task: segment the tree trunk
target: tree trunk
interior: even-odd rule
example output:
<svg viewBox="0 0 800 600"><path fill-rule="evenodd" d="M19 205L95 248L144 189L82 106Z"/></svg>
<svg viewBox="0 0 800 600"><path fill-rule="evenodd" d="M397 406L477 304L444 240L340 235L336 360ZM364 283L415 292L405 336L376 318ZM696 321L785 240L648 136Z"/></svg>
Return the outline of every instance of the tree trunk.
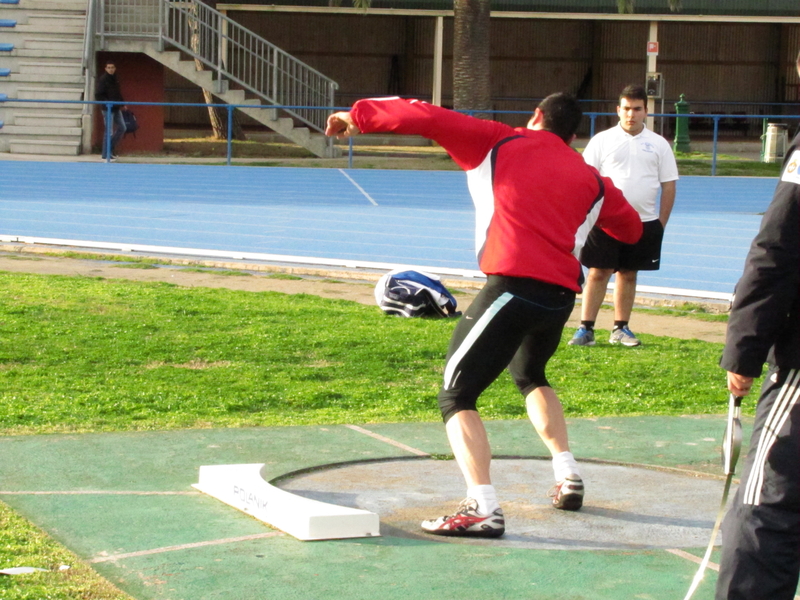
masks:
<svg viewBox="0 0 800 600"><path fill-rule="evenodd" d="M208 106L209 117L214 139L223 140L227 140L227 136L228 120L227 116L228 108L210 106L216 103L211 93L203 89L204 100ZM200 35L198 22L197 18L192 18L189 23L192 29L192 33L190 39L190 46L192 51L197 55L202 55L202 50L200 47ZM234 109L233 119L232 120L233 124L232 139L242 141L247 139L241 127L238 117ZM205 70L205 64L197 58L195 58L196 71L201 71Z"/></svg>
<svg viewBox="0 0 800 600"><path fill-rule="evenodd" d="M203 89L204 100L207 105L210 123L213 131L213 138L219 140L227 140L228 116L228 109L221 107L210 106L221 103L214 99L213 95L207 90ZM234 109L232 117L232 140L245 141L247 138L243 130L236 110ZM195 59L196 68L199 72L205 70L205 65L200 60Z"/></svg>
<svg viewBox="0 0 800 600"><path fill-rule="evenodd" d="M453 96L455 110L482 111L491 110L490 64L490 0L454 0ZM474 116L489 118L488 113L479 113Z"/></svg>

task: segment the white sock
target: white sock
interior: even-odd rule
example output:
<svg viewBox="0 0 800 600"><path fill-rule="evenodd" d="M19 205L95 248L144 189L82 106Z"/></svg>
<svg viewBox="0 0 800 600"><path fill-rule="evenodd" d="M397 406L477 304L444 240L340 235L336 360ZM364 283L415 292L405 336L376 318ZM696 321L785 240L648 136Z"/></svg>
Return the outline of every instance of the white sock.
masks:
<svg viewBox="0 0 800 600"><path fill-rule="evenodd" d="M553 456L552 463L555 479L558 482L564 480L570 475L576 475L580 478L580 471L576 461L572 453L567 451L557 454Z"/></svg>
<svg viewBox="0 0 800 600"><path fill-rule="evenodd" d="M467 496L477 501L478 505L478 513L483 516L487 516L491 514L500 507L496 495L495 489L493 485L478 485L468 487L467 492Z"/></svg>

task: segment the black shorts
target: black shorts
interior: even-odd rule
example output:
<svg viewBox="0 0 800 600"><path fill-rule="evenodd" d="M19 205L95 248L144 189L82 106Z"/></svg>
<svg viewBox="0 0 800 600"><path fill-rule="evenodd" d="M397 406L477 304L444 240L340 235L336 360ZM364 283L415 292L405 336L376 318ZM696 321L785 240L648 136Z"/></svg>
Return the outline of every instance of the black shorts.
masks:
<svg viewBox="0 0 800 600"><path fill-rule="evenodd" d="M634 271L641 271L658 270L660 266L661 249L664 231L661 221L657 219L643 223L643 233L641 238L636 244L625 244L613 238L596 226L592 229L580 254L580 261L585 267L592 268Z"/></svg>
<svg viewBox="0 0 800 600"><path fill-rule="evenodd" d="M560 344L563 328L574 307L576 293L563 287L530 279L498 276L489 276L487 283L461 318L451 338L445 369L444 384L439 393L439 404L445 421L461 410L475 410L478 397L507 367L520 391L526 396L537 387L549 385L545 375L545 366Z"/></svg>

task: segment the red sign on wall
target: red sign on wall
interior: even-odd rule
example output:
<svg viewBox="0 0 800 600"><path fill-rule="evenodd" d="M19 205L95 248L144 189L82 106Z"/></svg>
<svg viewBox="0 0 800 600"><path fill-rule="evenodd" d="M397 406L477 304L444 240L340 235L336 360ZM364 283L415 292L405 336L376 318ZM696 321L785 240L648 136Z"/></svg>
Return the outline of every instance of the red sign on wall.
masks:
<svg viewBox="0 0 800 600"><path fill-rule="evenodd" d="M656 41L648 41L647 44L647 55L657 56L659 52L659 43Z"/></svg>

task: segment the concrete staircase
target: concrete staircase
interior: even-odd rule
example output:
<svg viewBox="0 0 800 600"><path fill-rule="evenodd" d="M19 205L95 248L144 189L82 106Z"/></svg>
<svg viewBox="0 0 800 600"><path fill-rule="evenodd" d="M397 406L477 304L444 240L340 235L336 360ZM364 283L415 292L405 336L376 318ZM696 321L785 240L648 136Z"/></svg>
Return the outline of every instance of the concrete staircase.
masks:
<svg viewBox="0 0 800 600"><path fill-rule="evenodd" d="M187 57L177 50L159 51L156 42L117 39L107 41L106 49L117 52L142 52L204 89L212 93L220 102L240 106L239 110L294 143L307 149L319 157L335 157L341 155L341 149L331 144L323 134L313 133L308 127L296 126L292 118L279 116L278 110L262 104L260 100L248 97L244 90L236 89L229 89L227 80L218 81L214 79L214 72L208 70L198 71L194 60Z"/></svg>
<svg viewBox="0 0 800 600"><path fill-rule="evenodd" d="M0 0L0 26L0 48L0 73L8 73L0 78L0 92L9 99L46 100L82 100L85 81L82 68L82 62L87 0L16 0ZM77 104L58 104L42 102L20 103L0 103L0 152L31 154L51 154L78 155L81 149L83 105Z"/></svg>
<svg viewBox="0 0 800 600"><path fill-rule="evenodd" d="M87 11L90 0L0 0L0 152L77 155L85 145L92 125L82 104L64 104L43 102L47 100L83 100L86 85L83 58ZM183 50L159 51L158 17L161 4L156 0L133 6L126 0L104 0L107 5L103 50L119 52L142 52L211 93L223 103L237 105L241 111L285 138L321 157L334 157L342 153L318 129L324 126L295 111L292 118L254 97L278 103L282 96L269 94L247 82L248 92L230 87L228 80L214 80L213 70L198 71L187 41L168 38L167 43ZM200 11L209 12L208 23L201 23L206 32L217 32L222 25L223 16L203 3L189 1L164 4L181 26L168 30L186 33L184 24ZM228 19L225 26L237 27L252 37L258 37ZM326 86L337 85L318 73ZM191 12L183 4L193 4Z"/></svg>

